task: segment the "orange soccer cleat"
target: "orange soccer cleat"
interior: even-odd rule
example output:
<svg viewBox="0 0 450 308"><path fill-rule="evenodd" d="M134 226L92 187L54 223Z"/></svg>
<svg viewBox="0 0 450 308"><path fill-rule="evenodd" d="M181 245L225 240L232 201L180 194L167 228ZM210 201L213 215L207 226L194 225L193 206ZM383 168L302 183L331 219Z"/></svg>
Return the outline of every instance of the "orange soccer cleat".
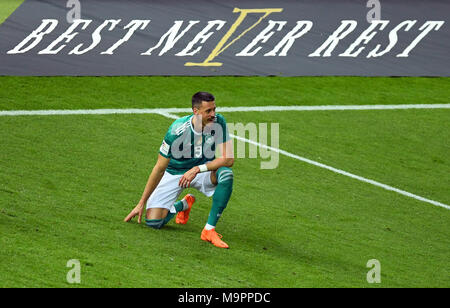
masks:
<svg viewBox="0 0 450 308"><path fill-rule="evenodd" d="M201 238L203 241L207 241L212 243L215 246L221 248L229 248L228 244L221 240L222 236L215 231L215 229L209 230L203 229L202 233L201 234Z"/></svg>
<svg viewBox="0 0 450 308"><path fill-rule="evenodd" d="M183 199L185 199L188 205L188 209L185 210L178 213L176 217L176 223L179 224L185 224L187 223L189 219L189 215L193 205L195 201L195 197L191 194L187 194Z"/></svg>

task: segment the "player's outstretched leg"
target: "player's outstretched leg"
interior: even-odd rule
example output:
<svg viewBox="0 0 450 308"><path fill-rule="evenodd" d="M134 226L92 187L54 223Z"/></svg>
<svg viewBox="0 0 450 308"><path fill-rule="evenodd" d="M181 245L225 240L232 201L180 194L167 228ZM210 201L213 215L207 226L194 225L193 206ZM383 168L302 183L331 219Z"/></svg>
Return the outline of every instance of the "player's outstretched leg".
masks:
<svg viewBox="0 0 450 308"><path fill-rule="evenodd" d="M217 247L224 248L230 248L225 242L221 240L222 236L215 231L216 225L220 217L227 206L231 196L233 188L233 172L231 168L226 167L218 168L216 175L218 183L213 197L212 207L208 218L208 222L202 232L201 237L202 240L210 242Z"/></svg>
<svg viewBox="0 0 450 308"><path fill-rule="evenodd" d="M195 196L191 194L187 194L181 201L179 201L174 205L177 210L176 223L179 224L186 224L188 221L190 212L195 201Z"/></svg>

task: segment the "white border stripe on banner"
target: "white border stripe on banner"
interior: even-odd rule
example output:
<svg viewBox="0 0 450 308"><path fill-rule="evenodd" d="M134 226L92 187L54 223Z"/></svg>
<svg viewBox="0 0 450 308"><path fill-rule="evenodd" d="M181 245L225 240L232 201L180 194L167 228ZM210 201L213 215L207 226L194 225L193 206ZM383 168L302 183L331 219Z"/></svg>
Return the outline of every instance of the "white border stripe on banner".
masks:
<svg viewBox="0 0 450 308"><path fill-rule="evenodd" d="M403 105L342 105L314 106L269 106L247 107L218 107L217 112L259 112L282 111L324 111L367 110L394 110L417 109L450 109L450 104L407 104ZM153 109L97 109L75 110L22 110L0 111L0 116L40 116L63 115L98 115L121 114L153 114L188 113L192 112L192 108L157 108Z"/></svg>

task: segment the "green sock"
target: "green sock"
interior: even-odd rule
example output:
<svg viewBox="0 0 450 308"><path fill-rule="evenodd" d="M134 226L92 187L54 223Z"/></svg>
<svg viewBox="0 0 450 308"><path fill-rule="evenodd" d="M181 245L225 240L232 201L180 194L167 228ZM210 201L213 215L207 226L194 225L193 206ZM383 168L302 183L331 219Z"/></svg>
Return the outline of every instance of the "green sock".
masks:
<svg viewBox="0 0 450 308"><path fill-rule="evenodd" d="M147 226L156 229L160 229L164 226L177 214L173 213L170 213L170 211L164 219L145 219L146 223Z"/></svg>
<svg viewBox="0 0 450 308"><path fill-rule="evenodd" d="M208 225L215 227L220 217L227 206L231 196L233 188L233 173L231 169L227 167L223 167L218 169L217 174L218 184L214 193L213 198L212 207L208 219Z"/></svg>
<svg viewBox="0 0 450 308"><path fill-rule="evenodd" d="M185 210L188 208L187 202L183 201L185 199L181 200L175 203L174 206L176 210L177 213Z"/></svg>
<svg viewBox="0 0 450 308"><path fill-rule="evenodd" d="M146 219L146 225L154 229L160 229L163 225L163 220L161 219Z"/></svg>
<svg viewBox="0 0 450 308"><path fill-rule="evenodd" d="M156 229L160 229L168 223L175 215L175 213L170 213L170 211L164 219L145 219L146 223L147 226Z"/></svg>
<svg viewBox="0 0 450 308"><path fill-rule="evenodd" d="M165 218L164 218L162 226L166 225L176 214L175 213L171 213L169 212Z"/></svg>
<svg viewBox="0 0 450 308"><path fill-rule="evenodd" d="M177 213L182 211L186 210L188 206L186 201L180 200L181 201L177 201L174 205L175 208ZM164 219L163 219L161 227L162 227L168 223L174 216L175 218L176 213L171 213L170 211Z"/></svg>

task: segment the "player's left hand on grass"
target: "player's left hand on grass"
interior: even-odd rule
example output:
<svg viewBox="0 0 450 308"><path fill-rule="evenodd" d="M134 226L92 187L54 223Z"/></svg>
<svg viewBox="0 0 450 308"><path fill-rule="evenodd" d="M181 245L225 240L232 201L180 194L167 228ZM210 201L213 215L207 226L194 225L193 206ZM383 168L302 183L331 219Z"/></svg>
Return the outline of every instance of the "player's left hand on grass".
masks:
<svg viewBox="0 0 450 308"><path fill-rule="evenodd" d="M185 173L181 178L179 182L179 186L185 188L191 187L190 186L191 182L195 179L196 176L199 172L199 168L196 166L195 166Z"/></svg>
<svg viewBox="0 0 450 308"><path fill-rule="evenodd" d="M139 203L128 215L124 220L124 222L128 222L132 220L135 216L138 216L138 223L141 223L143 213L144 209L144 204Z"/></svg>

